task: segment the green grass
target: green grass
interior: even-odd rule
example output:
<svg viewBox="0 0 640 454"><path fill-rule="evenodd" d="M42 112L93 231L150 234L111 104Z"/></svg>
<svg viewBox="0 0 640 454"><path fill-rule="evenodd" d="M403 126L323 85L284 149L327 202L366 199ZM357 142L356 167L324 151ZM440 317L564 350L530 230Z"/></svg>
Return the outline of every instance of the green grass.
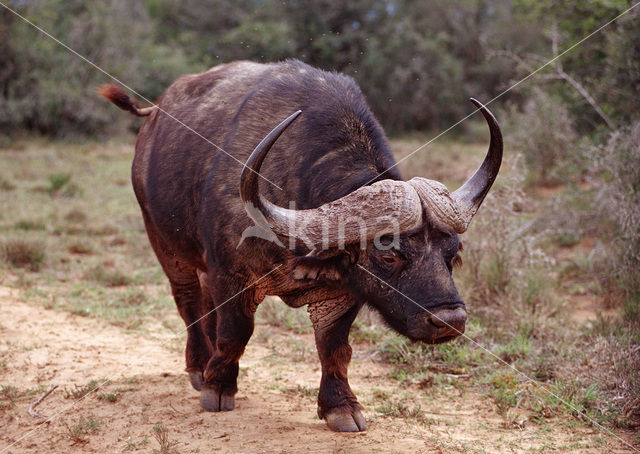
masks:
<svg viewBox="0 0 640 454"><path fill-rule="evenodd" d="M125 286L131 283L132 279L118 270L108 270L104 267L100 265L97 265L88 269L83 276L85 280L89 280L106 285L110 287L118 287Z"/></svg>
<svg viewBox="0 0 640 454"><path fill-rule="evenodd" d="M71 426L67 425L67 431L66 435L72 443L72 445L88 443L88 436L98 431L101 425L100 421L96 420L92 417L87 418L81 417L76 424Z"/></svg>
<svg viewBox="0 0 640 454"><path fill-rule="evenodd" d="M350 342L355 343L364 343L375 344L383 339L385 331L381 328L379 323L366 323L359 319L356 319L350 330Z"/></svg>
<svg viewBox="0 0 640 454"><path fill-rule="evenodd" d="M15 230L36 231L40 230L42 231L46 230L46 226L42 221L26 220L20 220L22 221L17 221L14 225Z"/></svg>
<svg viewBox="0 0 640 454"><path fill-rule="evenodd" d="M10 385L0 385L0 398L3 402L7 403L11 406L14 406L17 401L22 395L22 394L17 387Z"/></svg>
<svg viewBox="0 0 640 454"><path fill-rule="evenodd" d="M97 395L98 400L101 400L113 403L117 402L120 398L121 394L117 392L113 393L109 392L111 393L101 393Z"/></svg>
<svg viewBox="0 0 640 454"><path fill-rule="evenodd" d="M14 407L17 403L27 401L34 398L34 396L42 393L47 388L44 384L37 387L24 389L19 388L13 385L5 384L0 384L0 410Z"/></svg>
<svg viewBox="0 0 640 454"><path fill-rule="evenodd" d="M532 348L531 343L532 341L530 337L521 333L519 333L507 343L499 348L499 353L498 354L505 362L512 363L517 360L525 358L530 353Z"/></svg>
<svg viewBox="0 0 640 454"><path fill-rule="evenodd" d="M305 333L312 332L312 326L306 308L291 308L277 298L268 298L260 304L256 313L256 322L270 325L293 331L297 333Z"/></svg>
<svg viewBox="0 0 640 454"><path fill-rule="evenodd" d="M88 394L99 388L101 388L110 382L110 380L106 378L100 379L93 379L84 385L79 385L75 384L73 388L69 388L64 390L64 398L76 400L84 397Z"/></svg>
<svg viewBox="0 0 640 454"><path fill-rule="evenodd" d="M49 184L48 191L50 194L59 191L70 182L71 178L71 174L62 172L63 173L58 173L52 174L48 176Z"/></svg>
<svg viewBox="0 0 640 454"><path fill-rule="evenodd" d="M178 317L167 282L148 243L137 203L129 180L133 144L70 144L29 139L0 150L0 158L4 164L0 169L0 191L11 191L11 197L0 197L0 285L25 288L25 298L31 302L105 320L128 329L142 329L146 321L157 318Z"/></svg>
<svg viewBox="0 0 640 454"><path fill-rule="evenodd" d="M429 425L435 421L428 416L428 412L426 412L418 405L414 403L409 395L405 395L400 398L394 398L384 392L376 391L374 396L379 404L373 409L382 416L400 418L422 425Z"/></svg>
<svg viewBox="0 0 640 454"><path fill-rule="evenodd" d="M62 172L64 173L56 173L48 176L49 184L45 191L52 197L59 196L63 196L69 198L82 194L82 189L76 184L71 182L71 174Z"/></svg>
<svg viewBox="0 0 640 454"><path fill-rule="evenodd" d="M300 385L296 385L295 387L284 387L282 391L286 394L301 396L316 401L318 394L319 389L316 387L308 387Z"/></svg>
<svg viewBox="0 0 640 454"><path fill-rule="evenodd" d="M580 233L572 232L559 232L553 236L553 242L559 246L568 248L577 245L580 241L582 239Z"/></svg>

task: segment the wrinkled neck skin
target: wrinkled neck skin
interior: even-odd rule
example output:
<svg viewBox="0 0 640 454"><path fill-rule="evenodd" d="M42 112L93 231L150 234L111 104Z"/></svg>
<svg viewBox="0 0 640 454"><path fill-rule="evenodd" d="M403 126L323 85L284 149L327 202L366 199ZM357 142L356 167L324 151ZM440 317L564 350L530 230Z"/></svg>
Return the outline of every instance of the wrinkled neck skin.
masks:
<svg viewBox="0 0 640 454"><path fill-rule="evenodd" d="M365 303L380 313L389 327L412 340L434 344L448 341L463 333L466 320L465 306L454 284L452 274L453 264L460 248L459 236L452 230L442 230L425 221L421 227L400 234L397 248L378 248L372 240L363 251L359 245L348 245L343 251L337 248L293 257L269 280L267 294L277 294L291 307L308 306L310 312L316 319L318 310L323 313L322 325L330 324L355 305L359 307Z"/></svg>

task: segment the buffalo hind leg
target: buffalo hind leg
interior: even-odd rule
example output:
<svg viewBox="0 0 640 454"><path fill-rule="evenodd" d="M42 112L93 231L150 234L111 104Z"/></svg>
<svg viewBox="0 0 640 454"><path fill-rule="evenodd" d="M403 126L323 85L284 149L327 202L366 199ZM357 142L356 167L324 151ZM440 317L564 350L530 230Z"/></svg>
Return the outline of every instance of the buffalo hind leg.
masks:
<svg viewBox="0 0 640 454"><path fill-rule="evenodd" d="M210 286L216 317L216 333L214 350L204 372L204 384L200 397L201 408L208 411L226 411L233 410L235 406L235 395L237 391L237 380L239 368L239 360L253 332L255 304L253 300L255 296L253 289L248 289L236 296L232 296L238 292L237 285L232 284L232 279L217 277Z"/></svg>
<svg viewBox="0 0 640 454"><path fill-rule="evenodd" d="M200 319L203 314L202 292L198 276L194 267L178 257L155 232L150 222L148 222L147 216L143 216L150 242L162 267L170 282L172 293L178 310L187 328L187 340L185 352L186 362L186 370L189 375L190 381L194 389L201 390L203 383L203 373L212 352L211 343L203 331Z"/></svg>
<svg viewBox="0 0 640 454"><path fill-rule="evenodd" d="M318 416L326 421L331 430L341 432L351 432L364 431L367 427L365 419L362 413L362 407L357 400L349 385L347 377L347 370L351 357L352 350L348 342L348 336L350 328L361 306L354 303L345 297L313 304L307 307L313 324L317 349L322 367L322 375L318 398Z"/></svg>
<svg viewBox="0 0 640 454"><path fill-rule="evenodd" d="M177 283L170 279L172 292L179 312L187 327L187 340L185 352L186 360L186 371L188 372L191 384L193 388L199 391L202 389L204 381L203 374L207 363L211 355L211 350L210 343L203 331L200 319L203 314L201 310L201 294L199 284L196 288L197 281L189 283Z"/></svg>
<svg viewBox="0 0 640 454"><path fill-rule="evenodd" d="M201 301L203 317L201 321L202 328L208 339L212 355L216 345L217 331L217 312L214 306L211 293L206 280L206 273L197 272L200 278L201 289L202 289ZM203 369L203 374L206 367L206 363Z"/></svg>

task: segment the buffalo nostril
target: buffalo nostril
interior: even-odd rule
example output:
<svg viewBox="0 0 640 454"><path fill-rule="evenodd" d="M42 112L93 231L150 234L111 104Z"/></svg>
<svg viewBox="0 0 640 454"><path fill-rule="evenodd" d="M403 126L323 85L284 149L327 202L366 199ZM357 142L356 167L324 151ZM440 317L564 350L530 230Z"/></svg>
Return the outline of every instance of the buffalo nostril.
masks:
<svg viewBox="0 0 640 454"><path fill-rule="evenodd" d="M421 340L432 344L446 342L459 336L464 333L467 316L464 306L456 309L443 309L428 313L421 313L408 320L408 331L410 339Z"/></svg>
<svg viewBox="0 0 640 454"><path fill-rule="evenodd" d="M439 313L434 313L430 320L436 327L441 328L447 326L447 325Z"/></svg>
<svg viewBox="0 0 640 454"><path fill-rule="evenodd" d="M453 310L449 309L440 310L434 313L431 318L432 323L439 328L452 328L457 331L464 332L464 329L467 317L466 310L461 307Z"/></svg>

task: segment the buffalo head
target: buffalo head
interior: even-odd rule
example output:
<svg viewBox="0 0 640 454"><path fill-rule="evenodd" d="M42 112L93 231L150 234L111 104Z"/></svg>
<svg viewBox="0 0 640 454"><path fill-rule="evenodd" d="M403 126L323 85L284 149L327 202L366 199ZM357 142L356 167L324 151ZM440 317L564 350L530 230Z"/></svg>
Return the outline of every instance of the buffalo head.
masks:
<svg viewBox="0 0 640 454"><path fill-rule="evenodd" d="M491 137L488 153L478 170L458 189L451 194L440 182L417 177L406 182L388 179L364 186L341 198L313 209L295 210L282 208L263 198L258 191L259 169L269 150L278 138L300 113L296 112L271 131L254 150L243 169L240 185L240 195L249 216L258 224L268 228L280 237L303 242L312 252L296 259L292 262L292 278L301 281L315 281L323 285L343 287L378 310L392 328L411 339L432 343L447 342L463 333L467 316L464 304L457 291L452 278L452 268L459 259L461 244L458 235L465 232L497 176L502 160L502 136L496 119L481 103L472 99L488 123Z"/></svg>

